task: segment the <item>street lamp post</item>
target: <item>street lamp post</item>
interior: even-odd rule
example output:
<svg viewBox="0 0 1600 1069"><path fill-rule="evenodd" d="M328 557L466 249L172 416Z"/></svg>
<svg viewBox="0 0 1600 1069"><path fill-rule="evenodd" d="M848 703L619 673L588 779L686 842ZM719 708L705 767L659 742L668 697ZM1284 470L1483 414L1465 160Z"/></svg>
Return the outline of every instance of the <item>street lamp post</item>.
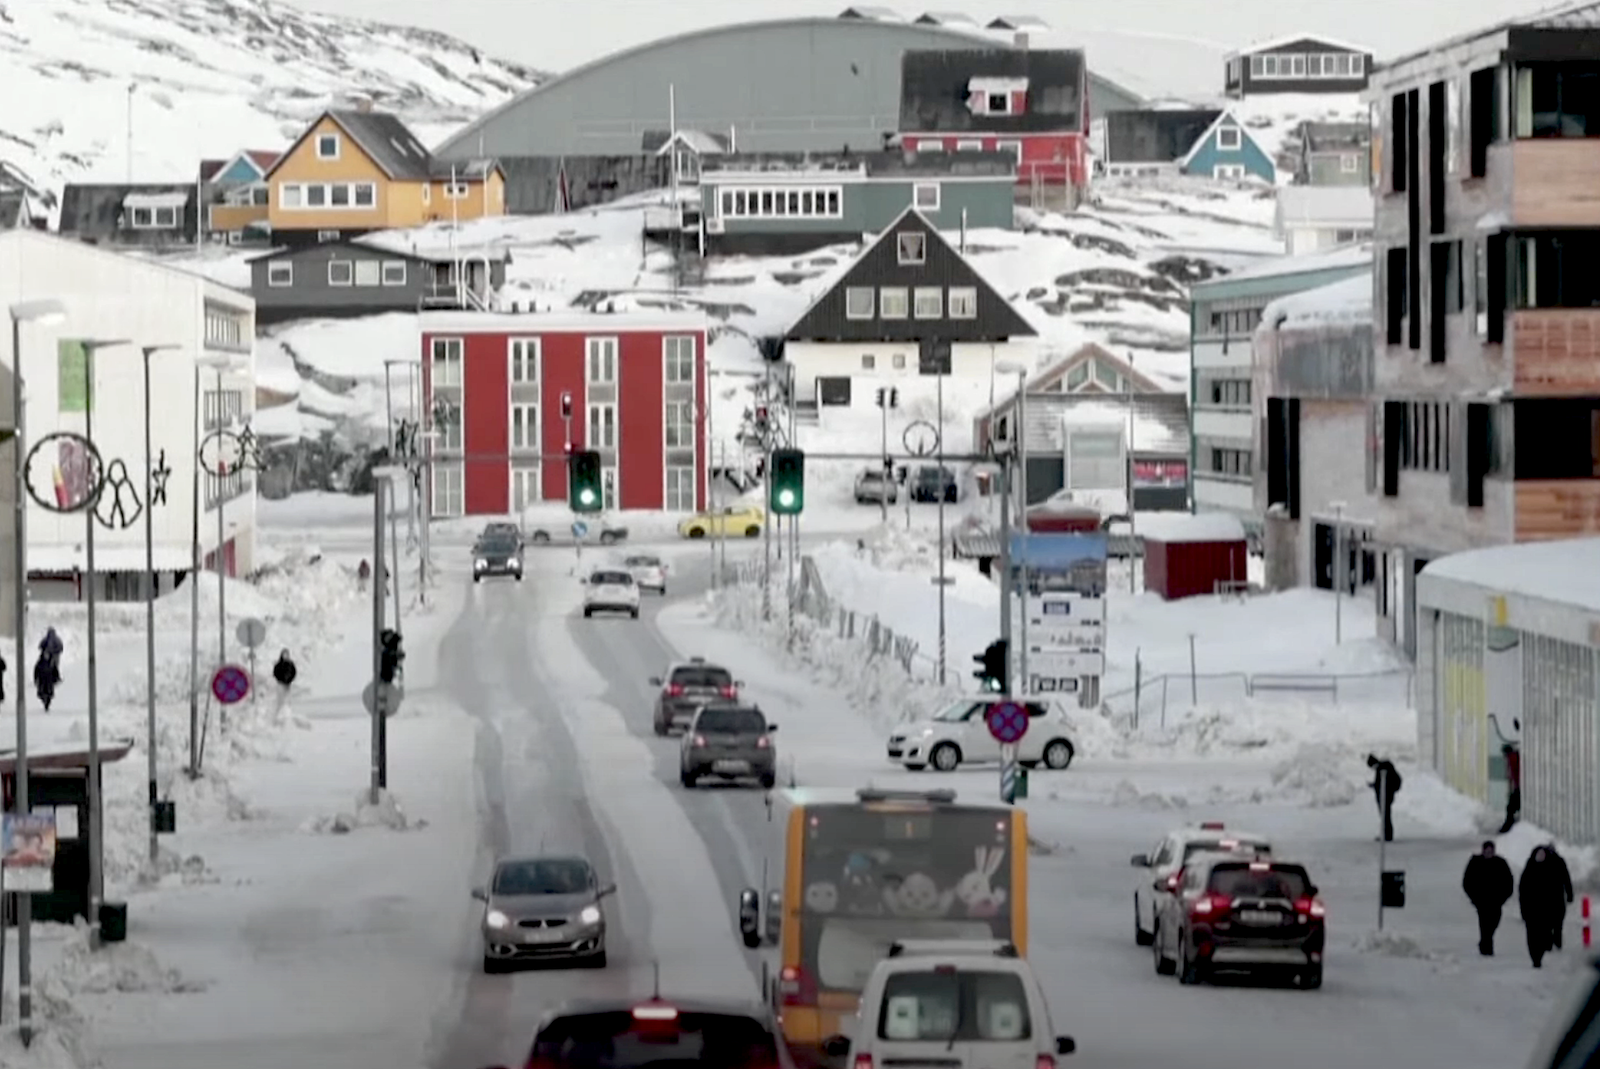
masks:
<svg viewBox="0 0 1600 1069"><path fill-rule="evenodd" d="M146 628L146 655L147 685L146 690L148 810L149 837L148 850L152 878L158 874L159 851L157 805L159 797L157 755L155 602L157 581L153 551L153 488L151 359L154 354L180 348L175 343L141 346L143 384L144 524ZM92 938L98 939L99 922L98 912L103 893L103 865L100 832L102 817L99 805L92 802L91 834L94 839L91 924ZM93 779L98 780L98 764Z"/></svg>
<svg viewBox="0 0 1600 1069"><path fill-rule="evenodd" d="M26 446L24 392L21 353L21 323L49 325L65 320L65 308L58 300L44 299L19 302L8 307L12 330L12 403L14 470L14 556L15 578L13 625L15 630L15 658L19 677L26 661L26 594L27 578L26 511ZM33 1038L32 1010L31 901L29 893L19 893L16 900L16 923L18 934L19 1032L25 1047ZM14 814L31 814L26 696L28 687L19 678L15 684L16 726Z"/></svg>
<svg viewBox="0 0 1600 1069"><path fill-rule="evenodd" d="M195 779L200 773L199 730L199 689L198 660L200 615L198 577L201 567L200 528L201 503L201 450L208 433L203 420L201 370L214 371L216 376L216 409L220 425L223 372L235 366L235 358L219 355L199 357L195 364L194 417L196 432L192 484L191 561L190 730L190 776ZM218 516L218 540L215 552L219 591L219 641L218 668L226 659L223 543L225 536L223 499L223 477L210 473L216 480L216 504Z"/></svg>
<svg viewBox="0 0 1600 1069"><path fill-rule="evenodd" d="M1029 369L1022 363L1007 360L996 365L997 370L1017 375L1016 399L1017 407L1013 454L1018 466L1018 529L1022 536L1023 552L1015 563L1018 575L1016 585L1021 590L1014 595L1021 601L1017 640L1017 672L1011 688L1018 694L1025 694L1029 691L1028 666L1028 604L1029 588L1027 550L1030 540L1030 532L1027 522L1028 493L1027 464L1027 401L1026 386ZM1005 499L1000 507L1007 510L1012 509L1012 503Z"/></svg>

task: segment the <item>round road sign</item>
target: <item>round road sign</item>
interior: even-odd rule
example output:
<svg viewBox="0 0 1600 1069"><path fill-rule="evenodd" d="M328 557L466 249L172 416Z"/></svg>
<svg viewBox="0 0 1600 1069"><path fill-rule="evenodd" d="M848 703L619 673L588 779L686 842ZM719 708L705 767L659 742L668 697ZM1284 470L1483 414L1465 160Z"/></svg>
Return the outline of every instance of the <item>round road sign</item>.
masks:
<svg viewBox="0 0 1600 1069"><path fill-rule="evenodd" d="M1003 701L990 704L985 716L986 724L993 738L1004 744L1012 744L1021 740L1028 730L1028 713L1024 706L1015 702Z"/></svg>
<svg viewBox="0 0 1600 1069"><path fill-rule="evenodd" d="M572 525L571 530L575 539L581 540L586 537L588 530L587 524L582 521L575 521Z"/></svg>
<svg viewBox="0 0 1600 1069"><path fill-rule="evenodd" d="M266 624L258 618L250 617L240 621L236 629L236 636L242 645L250 649L258 648L265 640L267 631Z"/></svg>
<svg viewBox="0 0 1600 1069"><path fill-rule="evenodd" d="M917 420L908 425L903 433L903 443L908 452L916 456L928 456L933 454L939 449L940 435L938 430L932 423L922 420Z"/></svg>
<svg viewBox="0 0 1600 1069"><path fill-rule="evenodd" d="M237 665L227 664L217 669L212 678L211 687L214 696L222 705L236 704L248 695L250 688L250 677L246 669Z"/></svg>

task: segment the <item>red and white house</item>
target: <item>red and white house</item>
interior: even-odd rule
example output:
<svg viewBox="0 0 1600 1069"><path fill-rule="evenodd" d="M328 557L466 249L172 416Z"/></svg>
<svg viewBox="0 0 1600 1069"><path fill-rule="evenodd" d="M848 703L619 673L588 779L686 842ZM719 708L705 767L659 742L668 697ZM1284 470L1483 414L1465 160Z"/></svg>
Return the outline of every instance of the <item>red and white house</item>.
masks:
<svg viewBox="0 0 1600 1069"><path fill-rule="evenodd" d="M425 410L433 416L431 513L437 517L510 514L541 501L566 501L568 449L601 451L608 508L690 513L706 505L706 321L703 316L660 312L565 312L532 314L426 313L420 317ZM570 398L570 418L563 418L563 397Z"/></svg>
<svg viewBox="0 0 1600 1069"><path fill-rule="evenodd" d="M964 50L907 50L902 59L899 135L903 146L918 153L976 151L1014 153L1018 162L1018 185L1027 189L1036 185L1086 188L1089 183L1088 134L1090 127L1089 74L1083 51L997 48Z"/></svg>

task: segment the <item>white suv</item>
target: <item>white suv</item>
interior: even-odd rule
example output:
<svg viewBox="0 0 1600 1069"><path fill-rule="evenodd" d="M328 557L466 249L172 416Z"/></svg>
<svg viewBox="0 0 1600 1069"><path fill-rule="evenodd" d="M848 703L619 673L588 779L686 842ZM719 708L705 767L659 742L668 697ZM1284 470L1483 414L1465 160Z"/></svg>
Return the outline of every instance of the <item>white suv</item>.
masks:
<svg viewBox="0 0 1600 1069"><path fill-rule="evenodd" d="M1222 821L1209 821L1169 832L1148 854L1133 855L1132 866L1142 871L1134 887L1135 939L1138 946L1151 946L1155 941L1157 928L1163 907L1172 900L1177 891L1176 881L1190 857L1203 853L1237 853L1255 856L1268 856L1272 853L1270 841L1265 837L1254 833L1228 830Z"/></svg>
<svg viewBox="0 0 1600 1069"><path fill-rule="evenodd" d="M867 980L849 1036L830 1036L823 1043L824 1052L832 1058L848 1057L847 1064L881 1066L918 1064L948 1066L952 1069L1055 1069L1057 1056L1074 1054L1076 1043L1070 1036L1055 1036L1043 991L1031 967L1012 944L1004 942L949 940L905 940L892 944L888 957L878 963Z"/></svg>
<svg viewBox="0 0 1600 1069"><path fill-rule="evenodd" d="M948 705L929 719L903 724L892 730L886 746L888 758L916 772L930 765L939 772L953 771L964 763L984 763L1000 761L1000 746L988 729L986 714L993 699L965 698ZM1018 747L1019 763L1030 768L1042 764L1051 769L1067 769L1076 753L1069 734L1070 725L1063 713L1049 702L1026 702L1030 725Z"/></svg>
<svg viewBox="0 0 1600 1069"><path fill-rule="evenodd" d="M583 614L586 619L598 612L610 612L625 613L637 619L640 609L640 590L631 573L623 567L606 566L595 568L585 582Z"/></svg>

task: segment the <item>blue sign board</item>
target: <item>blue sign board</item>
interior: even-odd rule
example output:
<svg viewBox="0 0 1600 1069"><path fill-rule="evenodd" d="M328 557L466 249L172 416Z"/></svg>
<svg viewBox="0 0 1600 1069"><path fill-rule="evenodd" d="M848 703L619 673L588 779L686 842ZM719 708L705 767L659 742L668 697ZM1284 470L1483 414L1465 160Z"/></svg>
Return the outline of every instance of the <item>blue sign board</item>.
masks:
<svg viewBox="0 0 1600 1069"><path fill-rule="evenodd" d="M1011 535L1009 562L1015 578L1025 565L1028 576L1028 593L1038 594L1050 591L1070 592L1089 597L1104 597L1106 585L1107 539L1105 533L1034 533L1018 532Z"/></svg>
<svg viewBox="0 0 1600 1069"><path fill-rule="evenodd" d="M588 531L587 524L582 521L574 521L571 528L574 538L581 540L587 535Z"/></svg>

